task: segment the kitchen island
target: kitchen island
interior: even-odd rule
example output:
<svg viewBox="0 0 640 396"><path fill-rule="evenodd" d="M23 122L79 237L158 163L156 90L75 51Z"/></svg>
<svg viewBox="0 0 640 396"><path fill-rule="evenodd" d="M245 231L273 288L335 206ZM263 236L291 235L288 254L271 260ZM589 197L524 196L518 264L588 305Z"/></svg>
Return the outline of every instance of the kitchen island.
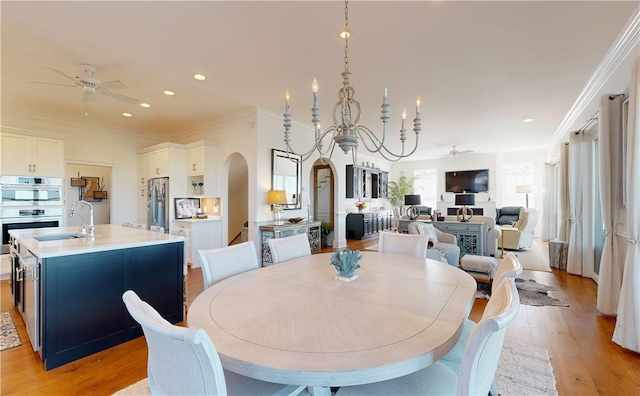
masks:
<svg viewBox="0 0 640 396"><path fill-rule="evenodd" d="M25 322L34 351L38 351L47 370L54 368L137 337L142 334L140 327L128 314L121 298L124 291L131 289L156 308L164 318L173 324L183 320L184 276L184 238L177 236L115 225L97 225L93 236L81 234L79 227L45 228L10 231L15 277L21 280L13 290L15 302Z"/></svg>

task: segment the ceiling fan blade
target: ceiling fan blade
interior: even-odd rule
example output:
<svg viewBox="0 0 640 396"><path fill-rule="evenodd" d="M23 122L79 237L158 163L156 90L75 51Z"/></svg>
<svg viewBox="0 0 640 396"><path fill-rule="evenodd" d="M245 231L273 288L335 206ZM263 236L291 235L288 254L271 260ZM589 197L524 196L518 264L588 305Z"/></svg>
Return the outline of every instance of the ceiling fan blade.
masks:
<svg viewBox="0 0 640 396"><path fill-rule="evenodd" d="M44 66L44 67L53 71L57 73L75 83L76 81L76 79L74 77L70 76L63 72L59 70L46 66Z"/></svg>
<svg viewBox="0 0 640 396"><path fill-rule="evenodd" d="M99 93L106 96L132 104L138 104L139 102L138 100L127 96L114 93L109 91L103 90L98 90Z"/></svg>
<svg viewBox="0 0 640 396"><path fill-rule="evenodd" d="M102 82L100 85L103 89L107 90L116 89L128 89L130 88L126 84L119 80L113 80L115 81Z"/></svg>
<svg viewBox="0 0 640 396"><path fill-rule="evenodd" d="M462 151L457 151L457 155L458 154L470 153L474 151L472 150L464 150Z"/></svg>
<svg viewBox="0 0 640 396"><path fill-rule="evenodd" d="M57 83L45 82L41 81L27 80L27 82L33 83L44 84L61 86L77 88L78 87L77 85L65 84Z"/></svg>

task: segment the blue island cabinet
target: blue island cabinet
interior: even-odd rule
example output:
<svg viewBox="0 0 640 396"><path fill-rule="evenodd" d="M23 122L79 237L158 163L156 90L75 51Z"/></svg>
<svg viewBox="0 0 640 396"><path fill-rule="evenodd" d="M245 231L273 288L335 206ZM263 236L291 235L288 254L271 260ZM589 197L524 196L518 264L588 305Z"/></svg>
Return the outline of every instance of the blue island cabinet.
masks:
<svg viewBox="0 0 640 396"><path fill-rule="evenodd" d="M46 371L135 338L143 334L141 328L130 316L122 300L123 291L131 289L156 309L166 319L172 323L183 322L183 278L184 242L169 243L56 257L43 258L41 269L41 319L41 352Z"/></svg>

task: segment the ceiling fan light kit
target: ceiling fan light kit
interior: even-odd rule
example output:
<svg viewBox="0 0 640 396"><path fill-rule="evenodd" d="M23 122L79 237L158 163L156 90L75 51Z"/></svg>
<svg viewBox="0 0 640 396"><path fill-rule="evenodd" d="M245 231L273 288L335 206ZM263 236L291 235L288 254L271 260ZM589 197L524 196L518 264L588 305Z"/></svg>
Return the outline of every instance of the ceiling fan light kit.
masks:
<svg viewBox="0 0 640 396"><path fill-rule="evenodd" d="M452 145L452 150L450 150L448 154L435 155L434 157L445 157L449 156L450 157L454 157L460 154L464 154L473 152L473 150L457 150L456 148L457 146L456 145Z"/></svg>
<svg viewBox="0 0 640 396"><path fill-rule="evenodd" d="M28 82L43 84L64 86L71 87L78 87L82 89L82 100L85 104L85 115L88 115L86 107L88 101L95 101L95 93L102 95L131 104L138 104L139 100L110 91L113 89L130 89L127 85L120 80L116 80L104 82L93 76L97 69L95 66L87 64L81 64L84 74L80 76L73 77L57 69L51 67L45 66L44 67L62 76L73 83L71 84L63 84L50 82L36 81L30 81Z"/></svg>

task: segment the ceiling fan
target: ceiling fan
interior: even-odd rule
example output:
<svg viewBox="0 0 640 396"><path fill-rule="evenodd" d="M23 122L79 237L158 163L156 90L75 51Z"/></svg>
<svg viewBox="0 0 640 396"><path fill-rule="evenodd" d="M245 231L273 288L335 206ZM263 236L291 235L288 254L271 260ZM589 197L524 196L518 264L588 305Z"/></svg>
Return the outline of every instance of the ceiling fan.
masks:
<svg viewBox="0 0 640 396"><path fill-rule="evenodd" d="M450 157L454 157L460 154L464 154L473 152L473 150L458 150L456 149L456 145L452 145L452 150L450 150L448 154L435 155L434 157L444 157L448 156Z"/></svg>
<svg viewBox="0 0 640 396"><path fill-rule="evenodd" d="M139 100L109 91L115 89L128 89L128 86L119 80L103 82L93 76L97 69L96 67L88 64L81 64L85 75L73 77L59 70L44 65L44 67L57 73L73 83L71 84L66 84L38 81L30 81L28 82L43 84L82 88L83 93L82 98L83 102L95 101L95 93L99 94L132 104L138 104Z"/></svg>

